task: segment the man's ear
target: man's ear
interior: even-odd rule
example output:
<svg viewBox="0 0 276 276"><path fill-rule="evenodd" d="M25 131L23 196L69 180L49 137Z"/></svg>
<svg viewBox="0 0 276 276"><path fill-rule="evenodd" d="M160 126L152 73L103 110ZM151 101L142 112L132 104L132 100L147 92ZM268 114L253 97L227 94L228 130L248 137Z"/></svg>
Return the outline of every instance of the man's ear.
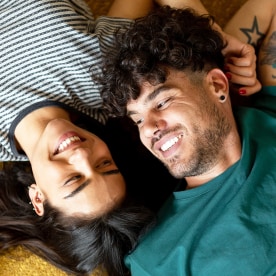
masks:
<svg viewBox="0 0 276 276"><path fill-rule="evenodd" d="M44 204L43 206L44 199L45 199L43 194L39 188L36 184L33 184L29 186L29 196L32 204L37 215L42 216L43 216L44 212Z"/></svg>
<svg viewBox="0 0 276 276"><path fill-rule="evenodd" d="M226 100L229 96L229 85L228 80L224 73L219 69L215 68L215 69L210 70L207 75L207 80L209 84L213 86L214 89L213 90L214 96L222 103L226 101Z"/></svg>

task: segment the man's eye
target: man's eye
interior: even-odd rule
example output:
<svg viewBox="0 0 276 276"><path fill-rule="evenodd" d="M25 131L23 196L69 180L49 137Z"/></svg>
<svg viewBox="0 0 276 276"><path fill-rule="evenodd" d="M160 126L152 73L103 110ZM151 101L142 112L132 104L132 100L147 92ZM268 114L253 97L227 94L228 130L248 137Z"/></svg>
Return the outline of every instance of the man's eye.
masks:
<svg viewBox="0 0 276 276"><path fill-rule="evenodd" d="M76 175L69 178L69 179L65 181L64 186L72 184L72 182L73 182L80 179L81 177L81 175Z"/></svg>
<svg viewBox="0 0 276 276"><path fill-rule="evenodd" d="M167 106L166 105L168 102L169 104L170 98L168 98L162 101L157 104L156 109L160 110L161 109Z"/></svg>

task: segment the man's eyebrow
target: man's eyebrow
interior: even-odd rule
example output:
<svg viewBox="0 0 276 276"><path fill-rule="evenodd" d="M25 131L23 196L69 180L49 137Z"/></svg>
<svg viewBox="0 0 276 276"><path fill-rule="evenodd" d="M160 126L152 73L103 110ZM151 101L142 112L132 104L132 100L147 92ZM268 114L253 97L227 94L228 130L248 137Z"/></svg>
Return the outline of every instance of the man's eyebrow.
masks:
<svg viewBox="0 0 276 276"><path fill-rule="evenodd" d="M151 101L155 99L159 94L170 89L170 87L166 86L162 85L164 86L161 86L153 90L145 99L144 104L146 104ZM138 112L134 111L131 110L127 112L127 116L130 116L135 114Z"/></svg>
<svg viewBox="0 0 276 276"><path fill-rule="evenodd" d="M159 87L154 90L146 97L145 102L146 103L153 100L154 99L161 93L165 91L170 89L171 88L165 85L163 85Z"/></svg>
<svg viewBox="0 0 276 276"><path fill-rule="evenodd" d="M90 182L90 179L88 180L83 183L77 188L69 194L63 198L66 199L74 196L84 189Z"/></svg>
<svg viewBox="0 0 276 276"><path fill-rule="evenodd" d="M90 184L91 180L89 179L83 183L77 188L69 194L63 198L66 199L72 197L73 197L81 191L89 184ZM119 169L113 169L115 170L111 170L103 172L102 175L109 175L116 174L120 173Z"/></svg>

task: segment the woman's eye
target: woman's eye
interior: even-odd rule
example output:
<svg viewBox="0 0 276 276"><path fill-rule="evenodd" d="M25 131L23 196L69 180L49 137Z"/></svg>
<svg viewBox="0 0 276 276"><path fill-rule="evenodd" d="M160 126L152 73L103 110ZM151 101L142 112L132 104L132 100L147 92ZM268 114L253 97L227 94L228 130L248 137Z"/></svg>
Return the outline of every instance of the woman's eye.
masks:
<svg viewBox="0 0 276 276"><path fill-rule="evenodd" d="M137 126L142 124L143 120L144 121L141 117L141 119L135 121L135 123Z"/></svg>
<svg viewBox="0 0 276 276"><path fill-rule="evenodd" d="M81 177L81 175L76 175L72 177L71 177L67 180L65 181L64 186L71 184L72 184L72 182L79 180Z"/></svg>
<svg viewBox="0 0 276 276"><path fill-rule="evenodd" d="M129 118L133 121L134 125L138 126L139 125L143 123L144 119L142 118L137 117L139 116L132 116Z"/></svg>
<svg viewBox="0 0 276 276"><path fill-rule="evenodd" d="M97 164L96 168L104 168L111 165L113 162L110 160L106 160L102 161L98 166Z"/></svg>

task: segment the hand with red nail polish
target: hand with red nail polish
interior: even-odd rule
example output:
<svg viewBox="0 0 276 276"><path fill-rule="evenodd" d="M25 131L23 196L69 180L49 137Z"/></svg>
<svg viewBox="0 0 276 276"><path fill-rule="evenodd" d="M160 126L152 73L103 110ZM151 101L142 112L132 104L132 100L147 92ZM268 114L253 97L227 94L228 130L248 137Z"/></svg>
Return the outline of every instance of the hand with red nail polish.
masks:
<svg viewBox="0 0 276 276"><path fill-rule="evenodd" d="M236 93L243 96L248 96L257 92L261 90L261 84L257 78L256 69L256 57L254 48L250 45L242 42L234 37L228 34L224 33L224 38L227 42L227 45L223 51L225 58L225 63L224 67L226 76L231 84L231 90Z"/></svg>
<svg viewBox="0 0 276 276"><path fill-rule="evenodd" d="M242 95L246 95L247 94L245 89L239 89L239 94Z"/></svg>

